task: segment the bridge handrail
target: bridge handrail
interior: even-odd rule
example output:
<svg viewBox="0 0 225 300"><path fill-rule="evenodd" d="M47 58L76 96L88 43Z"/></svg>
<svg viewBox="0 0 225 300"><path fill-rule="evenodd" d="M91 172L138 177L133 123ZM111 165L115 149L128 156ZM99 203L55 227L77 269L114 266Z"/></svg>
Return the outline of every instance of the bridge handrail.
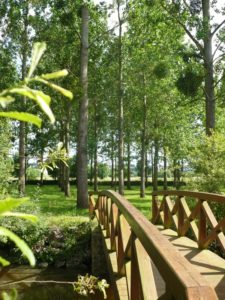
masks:
<svg viewBox="0 0 225 300"><path fill-rule="evenodd" d="M144 253L141 249L142 246L145 252L153 262L166 284L166 294L161 298L170 299L174 298L177 299L217 299L214 289L210 287L208 283L198 272L194 270L190 263L183 257L179 253L165 237L163 237L156 227L150 222L133 206L121 195L113 191L108 190L99 193L97 203L94 199L94 195L90 194L90 210L96 213L99 223L106 229L106 234L111 240L111 250L115 250L117 254L118 272L126 276L128 282L130 282L129 299L152 299L150 295L145 294L144 286L148 279L144 278L142 272L147 272L147 268L146 259L144 264L140 263L141 259L140 255ZM126 270L126 264L129 259L131 263L131 274Z"/></svg>
<svg viewBox="0 0 225 300"><path fill-rule="evenodd" d="M170 190L167 190L163 191L153 191L152 194L154 196L161 195L165 196L166 195L171 195L183 197L184 196L196 198L203 200L216 202L225 204L225 195L222 195L213 193L199 192L188 191Z"/></svg>
<svg viewBox="0 0 225 300"><path fill-rule="evenodd" d="M223 253L225 254L225 237L223 233L225 229L225 217L218 221L217 220L209 204L219 203L217 204L225 204L225 196L216 194L200 192L184 191L173 191L154 191L152 194L152 223L157 224L160 222L164 225L164 228L172 228L177 230L179 236L184 236L191 230L196 241L200 249L204 249L206 248L215 241L217 241ZM187 198L191 198L193 202L189 202ZM159 196L164 196L160 201ZM173 199L170 197L173 196ZM193 199L195 203L194 205Z"/></svg>

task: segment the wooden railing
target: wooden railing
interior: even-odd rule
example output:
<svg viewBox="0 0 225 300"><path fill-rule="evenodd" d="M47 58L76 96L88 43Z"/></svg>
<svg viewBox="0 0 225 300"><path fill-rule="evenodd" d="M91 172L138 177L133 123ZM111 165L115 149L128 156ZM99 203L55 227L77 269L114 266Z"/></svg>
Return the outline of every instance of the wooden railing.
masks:
<svg viewBox="0 0 225 300"><path fill-rule="evenodd" d="M206 249L212 242L217 241L225 255L225 237L223 233L225 226L225 215L218 222L210 207L217 205L217 209L219 210L218 204L223 210L222 203L225 207L225 196L200 192L178 191L159 191L157 192L153 192L152 211L152 223L157 224L161 222L164 226L164 228L172 228L177 230L179 236L185 236L191 230L193 237L197 242L200 249ZM161 195L163 199L159 199Z"/></svg>
<svg viewBox="0 0 225 300"><path fill-rule="evenodd" d="M94 195L90 195L90 212L96 216L102 229L108 257L112 257L115 254L114 264L116 264L116 268L114 268L114 278L124 278L126 283L126 294L124 288L120 289L119 285L114 285L115 299L143 300L158 299L208 299L212 300L217 299L215 292L201 275L191 267L190 263L176 251L170 243L158 230L154 225L150 222L134 207L123 197L117 193L112 191L104 191L99 193L96 201ZM161 280L164 282L163 289L157 287Z"/></svg>

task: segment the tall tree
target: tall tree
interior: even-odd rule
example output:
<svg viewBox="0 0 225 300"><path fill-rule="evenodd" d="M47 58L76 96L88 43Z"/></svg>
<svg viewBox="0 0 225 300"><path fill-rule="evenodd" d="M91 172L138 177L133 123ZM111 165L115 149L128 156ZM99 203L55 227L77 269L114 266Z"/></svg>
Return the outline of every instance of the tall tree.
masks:
<svg viewBox="0 0 225 300"><path fill-rule="evenodd" d="M77 145L77 169L79 169L79 172L77 172L77 207L88 207L88 192L87 169L87 140L88 118L88 34L89 12L87 5L83 5L81 9L82 22L81 31L81 66L80 71L81 73L80 78L82 90L82 98L80 99L79 108L78 134Z"/></svg>
<svg viewBox="0 0 225 300"><path fill-rule="evenodd" d="M172 18L175 22L181 26L196 48L196 50L201 57L203 62L204 73L205 114L205 124L206 134L210 136L216 125L216 119L215 115L216 111L215 82L215 68L216 57L218 50L223 51L223 43L220 39L220 33L225 24L225 19L224 12L225 6L220 4L219 1L204 0L190 1L181 0L179 1L172 1L168 2L164 1L159 2L168 14L167 17ZM223 20L219 23L213 21L218 12L222 12ZM216 46L213 52L213 40ZM210 12L214 11L214 15L215 16Z"/></svg>

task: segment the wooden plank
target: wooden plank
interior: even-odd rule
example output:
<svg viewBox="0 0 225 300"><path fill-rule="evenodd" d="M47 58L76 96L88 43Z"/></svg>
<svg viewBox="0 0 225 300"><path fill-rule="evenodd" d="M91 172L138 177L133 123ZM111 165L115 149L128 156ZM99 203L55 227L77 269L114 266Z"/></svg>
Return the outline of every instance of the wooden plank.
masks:
<svg viewBox="0 0 225 300"><path fill-rule="evenodd" d="M158 299L158 295L156 287L156 282L155 280L151 262L150 258L148 254L138 239L136 239L134 243L135 248L136 252L136 257L138 265L138 269L140 273L142 291L143 293L144 300L153 300Z"/></svg>
<svg viewBox="0 0 225 300"><path fill-rule="evenodd" d="M219 299L224 300L225 298L225 260L214 253L208 250L202 250L198 249L198 243L186 237L178 237L178 234L174 231L170 229L164 230L162 226L157 226L161 232L173 245L180 253L183 256L191 263L193 271L195 270L202 275L202 276L208 283L208 284L214 288Z"/></svg>

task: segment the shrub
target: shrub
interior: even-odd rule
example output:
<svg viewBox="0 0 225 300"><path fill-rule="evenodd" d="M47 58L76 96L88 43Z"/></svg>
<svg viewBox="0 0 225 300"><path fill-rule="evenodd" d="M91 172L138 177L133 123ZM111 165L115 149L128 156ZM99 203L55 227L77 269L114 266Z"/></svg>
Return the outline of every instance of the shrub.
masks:
<svg viewBox="0 0 225 300"><path fill-rule="evenodd" d="M66 217L53 217L46 220L41 219L36 223L32 223L22 220L10 218L0 220L0 224L11 230L22 238L31 248L36 258L38 264L45 263L49 265L54 265L57 267L64 267L62 266L72 267L76 266L88 268L90 263L90 245L91 231L89 219L82 217ZM18 250L9 240L1 239L0 242L2 248L8 253L10 261L14 263L24 264L26 262Z"/></svg>
<svg viewBox="0 0 225 300"><path fill-rule="evenodd" d="M222 133L214 132L211 136L207 136L203 134L199 140L197 141L192 150L190 156L190 164L194 170L196 176L191 178L190 185L198 190L206 192L210 192L221 193L225 185L225 137Z"/></svg>

